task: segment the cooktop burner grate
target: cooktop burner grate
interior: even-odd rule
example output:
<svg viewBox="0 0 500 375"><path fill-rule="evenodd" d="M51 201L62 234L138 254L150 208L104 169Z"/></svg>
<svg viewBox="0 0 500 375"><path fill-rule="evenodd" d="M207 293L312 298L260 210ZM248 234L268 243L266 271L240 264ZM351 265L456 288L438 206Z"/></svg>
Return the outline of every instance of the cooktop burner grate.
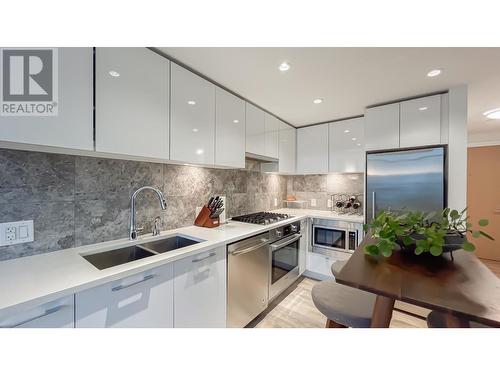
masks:
<svg viewBox="0 0 500 375"><path fill-rule="evenodd" d="M258 213L253 213L245 215L238 216L232 218L233 221L237 221L255 224L265 225L280 221L285 220L292 217L291 215L271 212L256 212Z"/></svg>

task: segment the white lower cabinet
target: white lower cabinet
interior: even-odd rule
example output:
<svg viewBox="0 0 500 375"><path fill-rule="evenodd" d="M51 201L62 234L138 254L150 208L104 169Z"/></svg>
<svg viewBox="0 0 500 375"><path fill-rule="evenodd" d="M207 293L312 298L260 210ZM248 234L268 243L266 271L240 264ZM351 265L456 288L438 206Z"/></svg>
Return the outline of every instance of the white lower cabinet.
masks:
<svg viewBox="0 0 500 375"><path fill-rule="evenodd" d="M226 327L226 250L224 246L211 250L176 261L174 265L174 327L181 327L204 328L209 327Z"/></svg>
<svg viewBox="0 0 500 375"><path fill-rule="evenodd" d="M46 303L30 309L10 315L0 315L0 328L74 328L74 295L72 295Z"/></svg>
<svg viewBox="0 0 500 375"><path fill-rule="evenodd" d="M336 251L338 252L332 252L331 256L313 252L308 250L307 255L307 271L312 274L313 277L321 280L333 278L331 268L334 262L348 260L352 254Z"/></svg>
<svg viewBox="0 0 500 375"><path fill-rule="evenodd" d="M76 308L76 320L74 325L78 328L83 327L104 328L108 327L127 328L131 327L144 328L168 328L173 327L173 264L168 264L99 286L76 294L75 300Z"/></svg>

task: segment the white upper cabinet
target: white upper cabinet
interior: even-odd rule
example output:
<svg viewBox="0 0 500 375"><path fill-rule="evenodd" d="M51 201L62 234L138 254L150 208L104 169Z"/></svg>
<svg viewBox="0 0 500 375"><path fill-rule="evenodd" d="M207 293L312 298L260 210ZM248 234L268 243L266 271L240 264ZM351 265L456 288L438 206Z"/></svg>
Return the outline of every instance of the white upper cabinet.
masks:
<svg viewBox="0 0 500 375"><path fill-rule="evenodd" d="M279 150L278 152L279 144L279 130L282 122L275 117L267 113L265 115L265 149L264 156L271 158L278 159L279 155Z"/></svg>
<svg viewBox="0 0 500 375"><path fill-rule="evenodd" d="M323 124L297 129L297 172L305 174L321 174L328 173L328 161L329 157L328 144L329 140L328 133L328 124Z"/></svg>
<svg viewBox="0 0 500 375"><path fill-rule="evenodd" d="M222 328L226 326L226 248L224 246L176 261L174 265L174 327L189 328Z"/></svg>
<svg viewBox="0 0 500 375"><path fill-rule="evenodd" d="M352 173L356 172L363 173L365 169L364 132L364 117L329 123L329 171L333 173Z"/></svg>
<svg viewBox="0 0 500 375"><path fill-rule="evenodd" d="M441 95L435 95L406 101L400 103L400 147L412 147L441 144Z"/></svg>
<svg viewBox="0 0 500 375"><path fill-rule="evenodd" d="M296 134L297 130L293 127L280 122L281 126L279 132L279 172L281 173L292 174L296 173Z"/></svg>
<svg viewBox="0 0 500 375"><path fill-rule="evenodd" d="M399 103L392 104L386 105L366 109L365 116L365 147L366 151L373 150L394 149L399 147Z"/></svg>
<svg viewBox="0 0 500 375"><path fill-rule="evenodd" d="M215 164L219 166L225 166L237 168L245 168L245 102L239 98L222 89L217 87L216 90L216 121L215 144Z"/></svg>
<svg viewBox="0 0 500 375"><path fill-rule="evenodd" d="M146 48L96 48L96 151L165 159L169 159L169 60Z"/></svg>
<svg viewBox="0 0 500 375"><path fill-rule="evenodd" d="M72 293L70 296L64 297L17 313L13 315L4 315L0 314L0 328L74 328L74 296Z"/></svg>
<svg viewBox="0 0 500 375"><path fill-rule="evenodd" d="M189 163L213 165L215 161L214 155L215 143L215 85L176 64L171 63L171 88L170 159Z"/></svg>
<svg viewBox="0 0 500 375"><path fill-rule="evenodd" d="M123 328L173 328L173 266L172 263L114 281L75 294L76 319L75 324L77 328L106 328L110 327Z"/></svg>
<svg viewBox="0 0 500 375"><path fill-rule="evenodd" d="M24 76L21 72L28 67L29 56L14 56L10 58L11 70L11 78L8 82L11 94L21 95L25 97L31 95L50 95L51 87L53 96L46 101L53 107L57 107L57 115L49 116L29 115L31 116L4 115L0 116L0 141L5 141L37 145L59 147L83 150L93 150L93 48L54 48L52 56L52 66L57 68L50 72L48 60L42 60L40 69L47 69L48 77L53 78L42 84L37 84L33 78ZM16 77L14 73L16 65L19 73ZM42 102L45 98L37 98ZM5 107L9 102L4 102Z"/></svg>
<svg viewBox="0 0 500 375"><path fill-rule="evenodd" d="M265 155L266 151L266 133L265 116L265 112L251 104L247 102L246 105L246 152L249 153L259 155Z"/></svg>

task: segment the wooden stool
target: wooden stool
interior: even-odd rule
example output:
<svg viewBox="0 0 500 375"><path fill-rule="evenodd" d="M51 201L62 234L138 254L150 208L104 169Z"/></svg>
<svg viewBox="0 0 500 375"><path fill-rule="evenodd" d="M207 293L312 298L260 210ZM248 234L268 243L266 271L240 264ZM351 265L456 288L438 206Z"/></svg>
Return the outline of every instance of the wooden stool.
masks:
<svg viewBox="0 0 500 375"><path fill-rule="evenodd" d="M365 328L370 327L376 296L370 293L336 283L335 280L328 280L317 283L312 290L312 296L313 302L320 312L327 317L326 328L342 328L346 327L361 328Z"/></svg>
<svg viewBox="0 0 500 375"><path fill-rule="evenodd" d="M446 319L446 315L438 311L433 310L428 314L427 319L427 324L428 328L447 328ZM489 328L489 327L480 323L471 321L470 324L470 328Z"/></svg>

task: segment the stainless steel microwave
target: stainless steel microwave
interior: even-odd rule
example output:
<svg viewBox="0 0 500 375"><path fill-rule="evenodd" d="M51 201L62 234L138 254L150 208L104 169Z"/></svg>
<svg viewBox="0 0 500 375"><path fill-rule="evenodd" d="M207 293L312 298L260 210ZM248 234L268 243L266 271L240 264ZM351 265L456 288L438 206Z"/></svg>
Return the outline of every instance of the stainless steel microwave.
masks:
<svg viewBox="0 0 500 375"><path fill-rule="evenodd" d="M336 220L318 219L314 219L312 227L312 243L313 251L319 249L341 251L351 253L355 251L361 240L362 232L363 228L362 224Z"/></svg>

